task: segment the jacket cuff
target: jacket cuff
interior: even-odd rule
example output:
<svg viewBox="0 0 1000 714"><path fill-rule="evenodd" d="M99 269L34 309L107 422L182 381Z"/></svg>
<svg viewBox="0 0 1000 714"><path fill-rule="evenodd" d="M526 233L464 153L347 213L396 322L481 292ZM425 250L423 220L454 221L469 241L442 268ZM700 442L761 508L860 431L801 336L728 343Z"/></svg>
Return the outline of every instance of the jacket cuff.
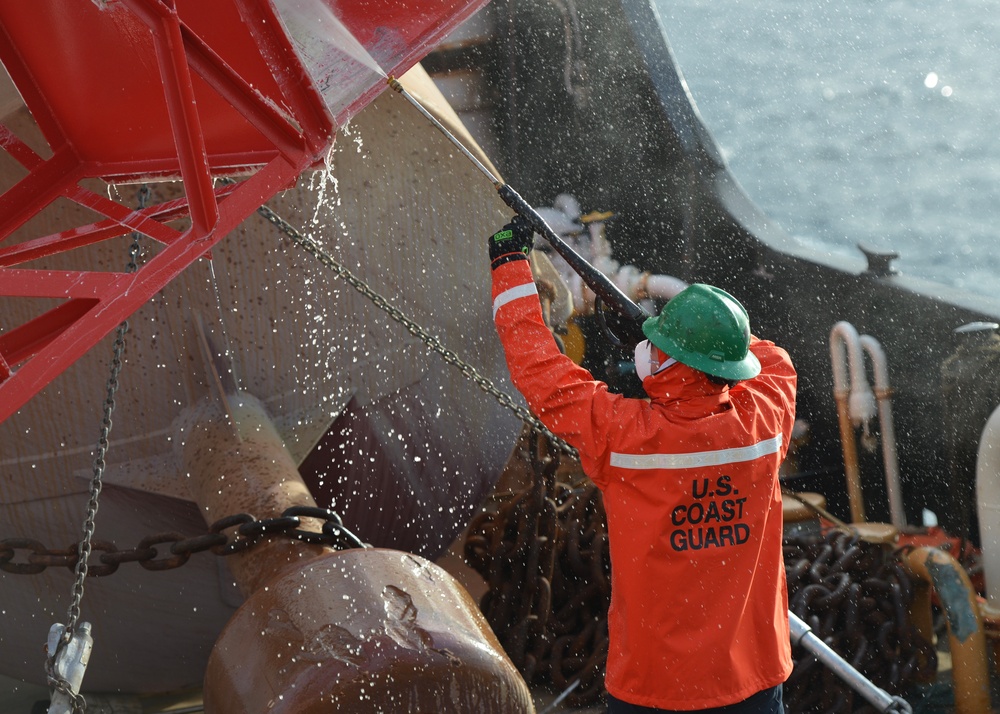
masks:
<svg viewBox="0 0 1000 714"><path fill-rule="evenodd" d="M534 275L532 271L530 261L510 260L493 270L491 275L495 298L497 293L518 285L529 283L534 283Z"/></svg>
<svg viewBox="0 0 1000 714"><path fill-rule="evenodd" d="M505 263L520 260L528 260L527 255L522 252L519 251L513 252L502 255L492 260L491 265L491 270L495 270Z"/></svg>

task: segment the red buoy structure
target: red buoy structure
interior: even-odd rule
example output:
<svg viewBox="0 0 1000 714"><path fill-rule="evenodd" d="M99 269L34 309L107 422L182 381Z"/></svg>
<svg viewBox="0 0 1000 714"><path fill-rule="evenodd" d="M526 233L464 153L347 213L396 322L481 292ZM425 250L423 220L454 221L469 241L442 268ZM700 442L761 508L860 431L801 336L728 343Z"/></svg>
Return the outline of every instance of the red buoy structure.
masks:
<svg viewBox="0 0 1000 714"><path fill-rule="evenodd" d="M0 298L26 298L44 305L32 319L17 325L4 324L0 333L0 423L9 417L193 262L209 255L212 247L273 195L293 185L306 168L321 165L334 140L336 128L371 101L385 86L378 69L397 75L414 65L440 38L484 4L486 0L371 0L333 3L328 0L104 0L70 3L55 0L0 4L0 60L49 145L35 148L4 125L0 127L0 147L23 169L24 176L0 195ZM97 264L74 270L45 268L45 259L135 231L158 243L156 252L132 273ZM184 196L146 207L128 207L110 198L104 184L181 179ZM95 215L91 222L48 235L31 235L31 219L61 199L81 205ZM325 33L331 21L368 56L362 58ZM239 177L239 183L215 185L218 177Z"/></svg>

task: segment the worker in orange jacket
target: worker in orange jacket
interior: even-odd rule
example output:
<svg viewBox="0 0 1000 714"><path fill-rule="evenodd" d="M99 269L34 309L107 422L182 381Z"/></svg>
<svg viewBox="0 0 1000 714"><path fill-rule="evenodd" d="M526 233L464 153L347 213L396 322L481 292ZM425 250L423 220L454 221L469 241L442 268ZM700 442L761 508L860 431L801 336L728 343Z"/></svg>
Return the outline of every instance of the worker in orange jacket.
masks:
<svg viewBox="0 0 1000 714"><path fill-rule="evenodd" d="M782 512L778 470L788 448L795 412L796 373L785 350L751 335L746 311L734 297L716 287L698 284L688 287L642 325L647 339L635 348L636 369L650 400L622 397L561 353L543 320L527 256L532 244L532 228L518 216L489 239L493 288L493 314L513 383L543 424L578 450L583 470L603 492L608 521L612 585L608 624L610 641L605 682L609 712L717 711L729 714L781 714L782 685L792 670L782 545Z"/></svg>

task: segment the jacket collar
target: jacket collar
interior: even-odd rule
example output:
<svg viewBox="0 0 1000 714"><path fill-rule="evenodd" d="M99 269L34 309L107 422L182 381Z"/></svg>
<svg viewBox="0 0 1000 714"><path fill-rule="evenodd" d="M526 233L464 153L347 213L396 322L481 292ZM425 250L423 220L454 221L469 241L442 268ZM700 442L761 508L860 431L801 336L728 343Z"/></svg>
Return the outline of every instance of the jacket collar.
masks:
<svg viewBox="0 0 1000 714"><path fill-rule="evenodd" d="M729 388L724 385L718 385L710 381L704 373L678 362L643 380L643 387L654 404L665 406L673 406L682 405L703 414L712 413L729 406Z"/></svg>

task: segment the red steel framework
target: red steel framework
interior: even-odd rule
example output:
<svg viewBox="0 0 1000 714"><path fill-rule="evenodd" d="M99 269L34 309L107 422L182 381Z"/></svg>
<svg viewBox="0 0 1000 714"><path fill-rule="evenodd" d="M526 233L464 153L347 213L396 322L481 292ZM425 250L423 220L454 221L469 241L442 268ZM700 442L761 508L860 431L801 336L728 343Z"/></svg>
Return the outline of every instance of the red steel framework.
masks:
<svg viewBox="0 0 1000 714"><path fill-rule="evenodd" d="M354 98L342 115L334 118L294 49L271 0L35 0L0 3L0 58L53 152L45 159L7 128L0 125L0 146L29 173L0 196L0 297L59 298L61 303L22 325L0 324L0 422L9 417L62 372L272 196L294 185L301 172L322 162L333 143L337 124L369 103L385 86L373 72L366 84L352 87ZM447 32L482 6L487 0L339 0L336 15L363 46L374 46L390 29L396 43L384 67L392 75L409 69ZM164 246L135 273L17 268L22 264L123 235L136 230ZM181 178L186 196L136 211L79 185L91 177L114 183ZM5 246L2 241L61 196L104 216L103 220ZM215 187L213 177L247 175L242 182ZM187 216L191 226L181 233L166 223ZM315 6L328 0L272 0Z"/></svg>

